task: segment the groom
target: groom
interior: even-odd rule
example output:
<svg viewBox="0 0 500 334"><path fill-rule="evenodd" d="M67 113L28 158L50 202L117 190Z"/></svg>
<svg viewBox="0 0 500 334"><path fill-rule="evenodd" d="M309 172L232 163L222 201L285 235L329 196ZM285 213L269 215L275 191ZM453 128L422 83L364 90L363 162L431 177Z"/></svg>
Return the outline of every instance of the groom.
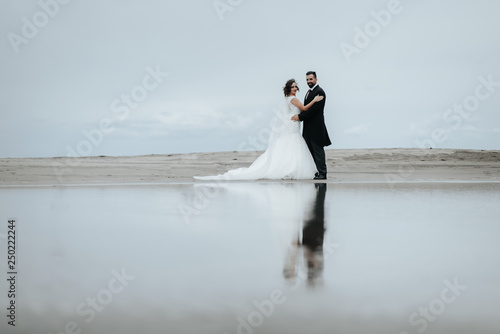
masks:
<svg viewBox="0 0 500 334"><path fill-rule="evenodd" d="M316 103L306 111L304 111L299 114L292 117L292 121L303 121L303 137L313 157L318 172L316 174L314 178L315 180L327 179L327 174L326 161L324 147L331 145L331 142L324 121L324 108L326 100L326 95L324 91L317 83L317 77L315 71L310 71L306 73L307 84L310 88L305 97L304 102L304 106L311 102L316 95L324 96L323 100Z"/></svg>

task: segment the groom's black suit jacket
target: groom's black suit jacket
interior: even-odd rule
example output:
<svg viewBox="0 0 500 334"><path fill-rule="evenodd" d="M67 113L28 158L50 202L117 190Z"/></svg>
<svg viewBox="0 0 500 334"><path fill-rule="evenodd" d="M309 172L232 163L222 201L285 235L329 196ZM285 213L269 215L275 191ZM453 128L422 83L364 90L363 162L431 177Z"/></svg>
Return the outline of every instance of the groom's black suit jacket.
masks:
<svg viewBox="0 0 500 334"><path fill-rule="evenodd" d="M321 146L329 146L331 143L324 121L324 110L326 99L326 95L323 89L318 84L307 96L304 100L304 105L306 105L312 101L316 95L324 96L323 100L314 104L313 106L306 111L301 112L298 117L303 123L303 136L306 141L312 141Z"/></svg>

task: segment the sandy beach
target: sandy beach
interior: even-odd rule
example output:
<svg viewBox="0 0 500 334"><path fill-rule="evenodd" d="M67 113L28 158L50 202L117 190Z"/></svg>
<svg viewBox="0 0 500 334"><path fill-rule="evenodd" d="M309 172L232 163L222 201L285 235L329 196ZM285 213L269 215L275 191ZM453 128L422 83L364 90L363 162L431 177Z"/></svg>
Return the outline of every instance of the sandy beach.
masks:
<svg viewBox="0 0 500 334"><path fill-rule="evenodd" d="M245 152L229 152L128 156L117 157L111 156L71 158L64 157L46 158L0 158L0 186L29 186L87 184L175 183L194 182L193 175L215 175L235 168L248 166L263 152L247 151ZM430 182L434 181L479 182L500 182L500 151L442 149L332 149L327 151L328 182L334 183L343 182Z"/></svg>

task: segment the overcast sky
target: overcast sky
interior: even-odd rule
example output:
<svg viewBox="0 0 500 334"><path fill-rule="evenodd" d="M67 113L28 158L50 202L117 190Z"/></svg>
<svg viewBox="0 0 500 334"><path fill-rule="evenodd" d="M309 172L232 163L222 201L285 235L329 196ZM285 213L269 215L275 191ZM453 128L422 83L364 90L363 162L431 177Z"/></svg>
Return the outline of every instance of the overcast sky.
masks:
<svg viewBox="0 0 500 334"><path fill-rule="evenodd" d="M1 42L0 157L19 157L83 155L133 155L264 149L270 121L282 98L282 87L288 78L298 79L301 100L306 92L305 73L309 70L317 70L319 83L327 93L326 122L333 144L330 148L434 147L451 148L500 149L500 19L500 1L494 0L302 0L259 1L255 0L142 0L84 0L24 0L0 2Z"/></svg>

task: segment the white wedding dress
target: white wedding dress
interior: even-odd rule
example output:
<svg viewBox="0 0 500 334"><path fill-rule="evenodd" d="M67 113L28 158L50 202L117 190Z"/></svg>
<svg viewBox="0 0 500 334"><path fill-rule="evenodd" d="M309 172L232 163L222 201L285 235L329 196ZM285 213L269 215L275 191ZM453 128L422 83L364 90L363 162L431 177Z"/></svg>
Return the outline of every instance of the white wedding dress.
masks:
<svg viewBox="0 0 500 334"><path fill-rule="evenodd" d="M300 109L289 102L296 96L289 96L283 102L278 111L276 119L273 126L267 150L260 156L247 168L238 168L216 176L195 176L194 178L200 180L222 180L220 181L241 180L276 179L311 179L315 176L316 168L314 161L308 148L303 138L300 133L300 122L295 122L290 119L295 114L300 113Z"/></svg>

